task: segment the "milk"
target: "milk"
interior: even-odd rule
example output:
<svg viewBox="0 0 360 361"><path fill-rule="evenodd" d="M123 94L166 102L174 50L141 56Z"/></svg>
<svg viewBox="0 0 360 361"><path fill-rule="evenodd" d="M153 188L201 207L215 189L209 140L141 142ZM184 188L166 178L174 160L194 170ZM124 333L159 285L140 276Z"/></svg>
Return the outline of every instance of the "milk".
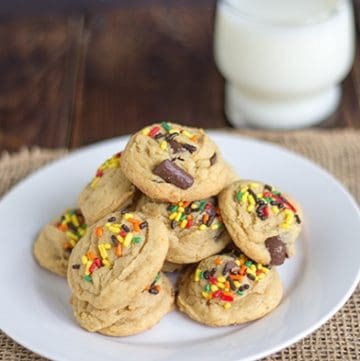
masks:
<svg viewBox="0 0 360 361"><path fill-rule="evenodd" d="M292 128L313 124L327 117L336 107L339 101L341 92L338 84L346 75L351 67L354 56L354 29L352 8L350 0L223 0L218 3L215 25L215 60L226 80L225 93L225 110L229 119L236 125L245 121L258 126L273 128Z"/></svg>

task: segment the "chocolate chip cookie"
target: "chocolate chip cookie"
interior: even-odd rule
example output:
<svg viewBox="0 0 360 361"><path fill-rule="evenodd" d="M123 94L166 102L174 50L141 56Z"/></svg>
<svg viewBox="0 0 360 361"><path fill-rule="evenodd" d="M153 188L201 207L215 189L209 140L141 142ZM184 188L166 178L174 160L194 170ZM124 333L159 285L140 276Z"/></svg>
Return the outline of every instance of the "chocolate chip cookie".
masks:
<svg viewBox="0 0 360 361"><path fill-rule="evenodd" d="M210 326L224 326L243 323L260 318L272 311L281 301L283 291L280 278L275 268L271 268L255 263L243 254L229 254L213 256L201 261L199 265L186 270L179 281L179 292L177 298L177 304L180 310L194 320Z"/></svg>
<svg viewBox="0 0 360 361"><path fill-rule="evenodd" d="M133 135L127 145L122 156L121 167L126 177L148 197L162 201L177 202L183 200L192 201L209 197L218 193L222 190L227 181L228 168L224 161L218 148L202 129L192 128L165 122L144 128Z"/></svg>
<svg viewBox="0 0 360 361"><path fill-rule="evenodd" d="M242 180L233 183L222 191L219 196L219 204L225 225L234 242L246 255L263 264L280 265L284 262L287 257L292 257L295 253L295 242L301 230L302 222L302 212L300 207L295 201L272 186L255 181L249 180Z"/></svg>
<svg viewBox="0 0 360 361"><path fill-rule="evenodd" d="M126 307L119 309L114 307L107 309L97 309L87 302L79 300L75 297L72 298L72 304L75 318L82 327L91 332L98 332L106 335L115 336L127 336L142 332L152 327L160 321L160 319L174 308L174 289L169 279L163 273L158 273L155 279L130 302Z"/></svg>
<svg viewBox="0 0 360 361"><path fill-rule="evenodd" d="M166 261L178 264L185 264L198 262L204 258L222 251L230 241L230 237L224 226L219 210L216 197L211 197L201 200L190 202L186 201L182 201L175 203L162 203L150 200L147 196L142 196L137 203L137 209L142 212L159 220L166 226L169 236L169 249L166 257Z"/></svg>
<svg viewBox="0 0 360 361"><path fill-rule="evenodd" d="M138 212L122 214L119 210L105 217L90 227L87 233L79 242L72 252L69 260L68 277L68 283L75 297L81 300L86 301L96 308L103 309L113 307L120 309L124 307L151 282L163 265L168 249L168 233L165 226L158 220L146 217Z"/></svg>
<svg viewBox="0 0 360 361"><path fill-rule="evenodd" d="M121 156L121 151L103 162L97 170L94 177L87 185L79 195L78 203L89 225L92 224L101 218L114 211L124 208L131 203L132 199L134 196L136 189L125 176L120 168Z"/></svg>
<svg viewBox="0 0 360 361"><path fill-rule="evenodd" d="M34 241L33 251L35 258L42 267L60 276L66 277L69 257L71 252L81 237L85 235L87 227L87 225L80 209L69 209L60 216L44 227L40 232L35 242Z"/></svg>

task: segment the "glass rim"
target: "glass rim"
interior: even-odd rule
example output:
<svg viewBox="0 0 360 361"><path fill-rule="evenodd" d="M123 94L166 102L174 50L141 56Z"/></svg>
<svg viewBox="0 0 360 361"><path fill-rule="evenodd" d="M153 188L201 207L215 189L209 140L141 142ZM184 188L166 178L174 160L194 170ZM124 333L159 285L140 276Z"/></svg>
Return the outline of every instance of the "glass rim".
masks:
<svg viewBox="0 0 360 361"><path fill-rule="evenodd" d="M302 21L291 23L284 23L267 19L260 18L253 14L246 13L240 8L234 4L233 0L218 0L218 5L224 5L228 7L239 17L249 22L269 26L281 28L298 28L303 27L320 25L327 22L335 16L344 6L348 5L352 6L352 2L349 0L337 0L332 9L325 13L325 16L317 20L309 21Z"/></svg>

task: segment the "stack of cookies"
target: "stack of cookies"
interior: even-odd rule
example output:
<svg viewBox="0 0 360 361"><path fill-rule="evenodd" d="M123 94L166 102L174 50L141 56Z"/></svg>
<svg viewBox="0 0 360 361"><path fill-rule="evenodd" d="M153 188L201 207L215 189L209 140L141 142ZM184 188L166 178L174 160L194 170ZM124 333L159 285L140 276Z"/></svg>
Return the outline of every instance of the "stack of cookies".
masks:
<svg viewBox="0 0 360 361"><path fill-rule="evenodd" d="M295 241L300 232L302 213L295 201L272 186L251 180L240 180L223 159L217 146L203 130L164 122L142 129L131 137L125 149L105 161L97 170L94 177L79 195L77 208L68 210L43 228L34 244L35 257L40 265L57 274L67 277L72 293L71 302L76 320L86 330L116 336L132 335L150 328L177 305L180 310L196 321L212 326L238 324L260 318L274 309L281 302L282 286L276 267L295 254ZM176 293L165 272L179 273Z"/></svg>

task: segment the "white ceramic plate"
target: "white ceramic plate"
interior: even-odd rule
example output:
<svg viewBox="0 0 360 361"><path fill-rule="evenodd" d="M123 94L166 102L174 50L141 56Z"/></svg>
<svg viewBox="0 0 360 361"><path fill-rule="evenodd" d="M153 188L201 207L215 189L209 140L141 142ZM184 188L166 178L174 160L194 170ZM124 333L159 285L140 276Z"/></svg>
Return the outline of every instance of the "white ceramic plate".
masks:
<svg viewBox="0 0 360 361"><path fill-rule="evenodd" d="M82 149L44 168L20 183L0 201L1 247L0 272L1 276L0 327L11 337L28 348L51 359L99 361L112 360L158 360L248 360L263 357L289 345L315 330L335 313L350 296L359 280L360 228L360 212L354 200L334 178L312 163L294 154L273 145L237 136L212 131L211 136L219 145L225 157L234 167L242 177L262 180L275 185L280 189L293 195L303 206L305 216L304 229L299 240L296 257L287 261L279 270L284 283L285 291L284 297L279 307L266 318L238 327L210 328L196 323L177 312L168 315L154 328L140 335L124 338L113 338L85 332L74 321L71 308L68 302L70 294L66 281L41 269L32 258L32 243L39 229L52 218L74 203L77 195L103 160L125 146L127 138L123 137L100 143Z"/></svg>

